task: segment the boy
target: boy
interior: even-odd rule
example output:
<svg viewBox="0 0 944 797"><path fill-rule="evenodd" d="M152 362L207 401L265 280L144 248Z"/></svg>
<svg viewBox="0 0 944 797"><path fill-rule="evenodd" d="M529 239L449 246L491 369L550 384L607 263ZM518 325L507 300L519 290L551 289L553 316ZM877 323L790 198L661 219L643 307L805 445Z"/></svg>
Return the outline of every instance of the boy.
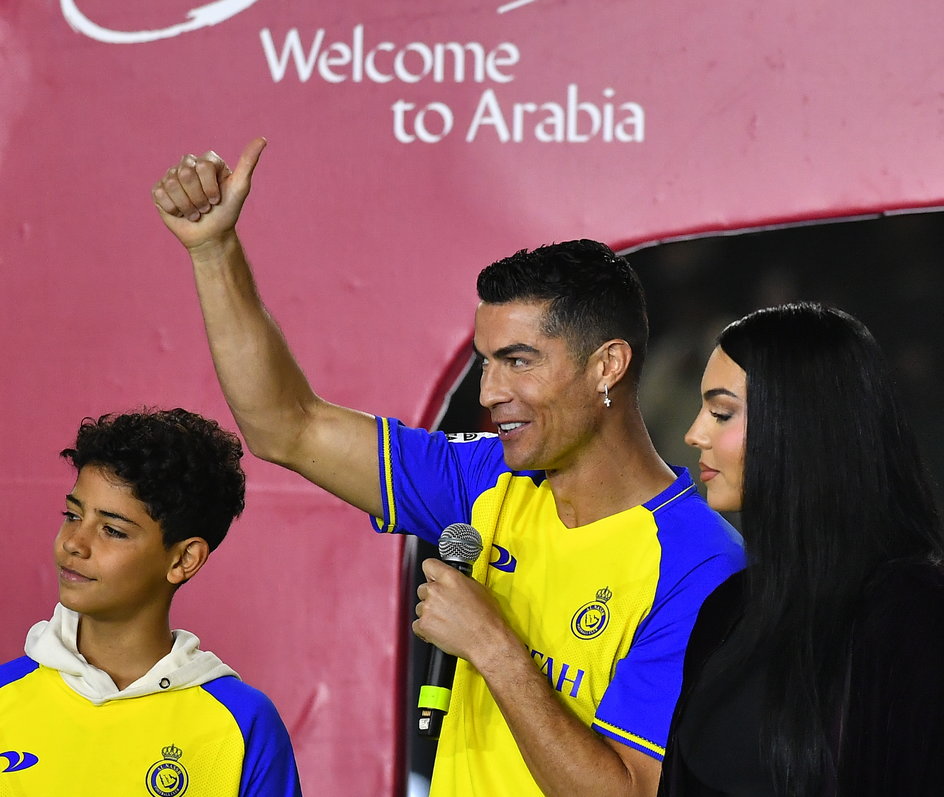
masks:
<svg viewBox="0 0 944 797"><path fill-rule="evenodd" d="M75 446L60 453L76 467L77 481L65 500L64 520L54 544L60 598L51 620L38 623L28 632L24 656L0 667L0 752L0 790L2 797L73 794L124 797L273 797L301 795L290 738L269 698L240 681L237 674L210 652L200 650L198 638L186 631L169 629L169 609L177 588L197 574L243 508L245 478L239 463L243 451L237 438L211 421L181 409L86 418L79 429Z"/></svg>

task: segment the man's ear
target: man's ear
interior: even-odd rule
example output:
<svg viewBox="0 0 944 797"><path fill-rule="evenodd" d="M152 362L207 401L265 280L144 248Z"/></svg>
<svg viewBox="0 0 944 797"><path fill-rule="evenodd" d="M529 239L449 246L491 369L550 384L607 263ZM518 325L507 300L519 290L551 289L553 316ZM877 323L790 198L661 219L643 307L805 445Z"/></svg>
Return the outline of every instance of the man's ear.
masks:
<svg viewBox="0 0 944 797"><path fill-rule="evenodd" d="M598 376L599 380L598 391L602 393L605 385L610 391L624 378L629 369L633 355L632 348L628 342L622 339L612 339L601 345L594 354L598 362Z"/></svg>
<svg viewBox="0 0 944 797"><path fill-rule="evenodd" d="M167 574L168 581L172 584L179 585L189 580L200 570L207 560L210 552L208 542L200 537L193 537L178 542L172 547L175 553Z"/></svg>

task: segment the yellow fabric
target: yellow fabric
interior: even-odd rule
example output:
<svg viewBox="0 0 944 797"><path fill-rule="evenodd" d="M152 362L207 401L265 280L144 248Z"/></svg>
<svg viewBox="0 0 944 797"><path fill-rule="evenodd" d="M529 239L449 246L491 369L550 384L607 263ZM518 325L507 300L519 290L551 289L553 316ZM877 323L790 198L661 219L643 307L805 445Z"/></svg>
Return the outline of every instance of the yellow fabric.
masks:
<svg viewBox="0 0 944 797"><path fill-rule="evenodd" d="M238 792L245 747L239 727L228 709L200 687L95 705L71 690L56 671L42 666L0 690L0 751L28 752L39 757L41 763L18 771L0 773L0 797L62 797L73 795L107 797L234 797Z"/></svg>
<svg viewBox="0 0 944 797"><path fill-rule="evenodd" d="M657 585L661 553L655 521L647 509L638 506L584 527L568 529L560 522L547 481L536 487L530 478L504 473L494 488L483 493L473 505L472 525L482 533L485 553L473 568L473 577L488 585L518 636L530 646L533 659L565 702L588 726L621 658L627 654L637 627L651 609ZM435 797L462 797L504 794L519 796L541 795L485 682L469 664L458 660L451 710L446 718L436 758L431 794ZM502 555L502 548L518 562L513 574L488 565Z"/></svg>

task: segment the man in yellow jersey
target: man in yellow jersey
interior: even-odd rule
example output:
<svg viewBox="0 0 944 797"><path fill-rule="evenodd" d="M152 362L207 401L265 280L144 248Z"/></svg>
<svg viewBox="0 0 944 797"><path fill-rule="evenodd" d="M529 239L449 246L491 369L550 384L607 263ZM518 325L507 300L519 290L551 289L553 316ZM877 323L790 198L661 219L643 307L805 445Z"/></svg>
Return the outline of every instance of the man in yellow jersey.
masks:
<svg viewBox="0 0 944 797"><path fill-rule="evenodd" d="M212 653L199 649L199 639L187 631L169 629L169 608L177 588L197 574L243 508L245 479L239 462L243 452L237 438L211 421L180 409L107 416L82 422L74 447L61 452L77 468L77 480L65 499L64 520L53 545L60 597L51 620L38 623L29 631L23 656L0 667L0 796L96 795L103 797L301 797L291 742L275 707L262 693L240 681L235 672Z"/></svg>
<svg viewBox="0 0 944 797"><path fill-rule="evenodd" d="M641 289L629 265L601 243L580 240L520 253L490 266L479 277L474 344L482 363L480 402L490 411L498 435L451 438L332 404L315 394L260 300L235 227L265 141L257 138L246 147L233 171L214 153L184 157L151 191L163 221L190 253L211 349L223 392L253 453L293 470L370 515L377 530L414 533L434 542L450 523L469 523L481 532L485 548L469 579L438 560L426 560L414 631L459 660L451 702L437 752L432 784L433 795L653 795L656 791L671 713L678 695L685 644L702 598L743 563L739 537L699 496L688 473L668 467L654 451L635 399L649 329Z"/></svg>

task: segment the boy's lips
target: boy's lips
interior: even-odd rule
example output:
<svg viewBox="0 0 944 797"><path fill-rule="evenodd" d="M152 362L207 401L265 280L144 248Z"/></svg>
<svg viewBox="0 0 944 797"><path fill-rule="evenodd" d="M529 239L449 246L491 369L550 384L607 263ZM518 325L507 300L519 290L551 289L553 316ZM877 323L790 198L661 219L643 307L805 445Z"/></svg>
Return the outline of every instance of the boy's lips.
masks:
<svg viewBox="0 0 944 797"><path fill-rule="evenodd" d="M96 580L76 571L61 565L59 565L59 580L74 583L81 583Z"/></svg>

